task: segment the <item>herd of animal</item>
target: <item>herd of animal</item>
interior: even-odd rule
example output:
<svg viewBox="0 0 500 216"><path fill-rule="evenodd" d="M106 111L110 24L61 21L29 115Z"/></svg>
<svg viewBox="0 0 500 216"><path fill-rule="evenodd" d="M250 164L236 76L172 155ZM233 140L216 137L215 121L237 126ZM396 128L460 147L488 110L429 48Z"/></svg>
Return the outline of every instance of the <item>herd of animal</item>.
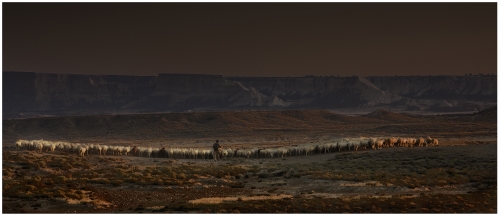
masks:
<svg viewBox="0 0 500 216"><path fill-rule="evenodd" d="M32 140L18 140L15 144L18 150L25 149L41 153L58 151L63 152L77 154L81 156L87 156L91 154L98 155L117 155L165 158L190 159L215 159L214 154L219 154L223 159L233 157L256 158L266 158L292 156L297 156L324 153L328 153L336 151L378 149L393 147L409 147L438 145L438 140L429 136L426 138L398 138L394 137L388 138L345 138L320 144L314 143L292 146L287 146L272 148L241 148L235 149L227 148L223 148L216 152L212 149L192 148L164 148L128 146L116 146L96 144L71 143L60 141Z"/></svg>

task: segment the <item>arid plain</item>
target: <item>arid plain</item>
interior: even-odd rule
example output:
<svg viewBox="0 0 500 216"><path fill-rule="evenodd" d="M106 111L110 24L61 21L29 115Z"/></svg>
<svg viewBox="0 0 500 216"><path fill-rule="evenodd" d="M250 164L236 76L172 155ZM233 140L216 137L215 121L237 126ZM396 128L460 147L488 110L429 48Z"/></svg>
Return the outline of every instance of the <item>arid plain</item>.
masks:
<svg viewBox="0 0 500 216"><path fill-rule="evenodd" d="M147 213L162 212L185 213L343 213L497 213L497 112L495 107L474 114L436 115L416 115L379 110L365 115L353 116L342 115L326 110L211 112L123 115L55 117L3 120L3 213ZM347 150L324 152L314 151L307 155L262 158L229 157L219 161L208 159L187 159L117 155L98 155L95 151L82 157L75 153L60 151L39 153L25 149L17 150L15 144L17 139L59 141L90 144L153 147L210 149L213 142L218 139L224 148L239 149L254 148L265 149L329 143L343 138L370 137L405 137L418 138L428 136L439 139L439 146L393 147L378 149Z"/></svg>

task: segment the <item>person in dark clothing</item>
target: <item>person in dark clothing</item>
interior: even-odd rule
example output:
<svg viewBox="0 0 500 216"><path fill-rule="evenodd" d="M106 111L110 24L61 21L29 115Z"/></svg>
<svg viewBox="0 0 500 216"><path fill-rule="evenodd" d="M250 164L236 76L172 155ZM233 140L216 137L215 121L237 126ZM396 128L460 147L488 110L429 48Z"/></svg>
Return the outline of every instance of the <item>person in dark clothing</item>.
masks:
<svg viewBox="0 0 500 216"><path fill-rule="evenodd" d="M220 161L221 156L221 152L222 146L220 145L218 140L216 140L216 141L213 145L213 150L214 148L213 154L214 160L215 160L219 159Z"/></svg>

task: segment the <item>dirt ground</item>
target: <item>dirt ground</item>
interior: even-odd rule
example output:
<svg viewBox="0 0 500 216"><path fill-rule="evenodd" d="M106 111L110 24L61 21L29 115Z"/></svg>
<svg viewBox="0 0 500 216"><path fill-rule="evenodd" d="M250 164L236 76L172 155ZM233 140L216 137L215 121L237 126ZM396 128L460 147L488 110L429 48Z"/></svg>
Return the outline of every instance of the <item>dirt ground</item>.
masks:
<svg viewBox="0 0 500 216"><path fill-rule="evenodd" d="M279 158L227 158L222 160L151 158L130 156L94 155L83 157L61 152L41 154L26 150L16 150L9 139L27 133L18 128L23 122L12 123L16 126L4 128L2 159L3 181L3 213L240 213L456 213L497 213L497 152L496 121L465 116L448 116L447 127L436 129L432 135L439 138L440 146L407 148L397 147L374 150L346 151ZM375 126L373 122L360 123L353 119L338 132L325 133L329 130L281 130L278 136L255 134L221 139L224 147L281 146L325 141L335 137L353 137L358 134L405 135L412 137L420 137L428 121L434 121L436 117L427 117L418 124L408 125L391 122ZM168 146L205 147L211 144L213 137L189 139L190 134L172 139ZM122 143L126 140L112 139L112 143ZM101 141L97 135L91 138ZM46 137L57 137L53 133Z"/></svg>

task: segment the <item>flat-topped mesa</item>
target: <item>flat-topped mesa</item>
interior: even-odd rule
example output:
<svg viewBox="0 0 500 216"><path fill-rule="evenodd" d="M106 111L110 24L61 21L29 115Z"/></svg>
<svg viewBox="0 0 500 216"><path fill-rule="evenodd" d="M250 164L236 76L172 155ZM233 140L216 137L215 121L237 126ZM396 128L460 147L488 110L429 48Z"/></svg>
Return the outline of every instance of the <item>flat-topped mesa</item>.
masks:
<svg viewBox="0 0 500 216"><path fill-rule="evenodd" d="M174 74L164 73L154 76L89 75L22 72L3 72L3 118L21 118L48 115L62 116L67 115L86 115L122 113L175 112L256 109L347 109L351 110L362 109L367 111L382 107L386 109L449 112L477 111L496 105L496 78L489 76L385 76L361 77L355 76L345 77L323 76L289 77L225 77L221 75L189 74Z"/></svg>
<svg viewBox="0 0 500 216"><path fill-rule="evenodd" d="M349 108L370 107L383 104L388 104L401 100L400 96L382 90L377 87L364 78L356 76L346 77L326 77L309 76L305 77L275 77L271 78L259 77L229 77L226 79L237 81L248 87L251 87L266 95L275 96L285 101L293 102L292 107L325 109L330 108Z"/></svg>
<svg viewBox="0 0 500 216"><path fill-rule="evenodd" d="M373 76L365 78L368 80L380 89L402 96L412 98L439 99L455 99L459 98L464 99L483 99L496 101L496 93L497 89L496 76Z"/></svg>

